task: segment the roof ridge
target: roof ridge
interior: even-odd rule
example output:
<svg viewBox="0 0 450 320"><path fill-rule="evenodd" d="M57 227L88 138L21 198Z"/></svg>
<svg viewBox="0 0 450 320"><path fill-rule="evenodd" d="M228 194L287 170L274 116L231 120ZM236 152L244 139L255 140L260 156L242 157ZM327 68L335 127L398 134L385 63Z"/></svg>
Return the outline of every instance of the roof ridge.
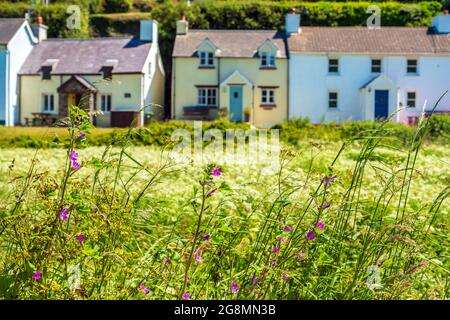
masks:
<svg viewBox="0 0 450 320"><path fill-rule="evenodd" d="M126 37L125 36L121 37L101 37L81 38L48 38L42 41L47 42L55 42L74 41L88 41L107 40L119 40L130 39L139 38L136 36L130 36Z"/></svg>
<svg viewBox="0 0 450 320"><path fill-rule="evenodd" d="M260 33L269 32L279 32L279 30L271 30L251 29L191 29L187 32L189 33L190 32L237 32L235 31L242 32L262 32Z"/></svg>

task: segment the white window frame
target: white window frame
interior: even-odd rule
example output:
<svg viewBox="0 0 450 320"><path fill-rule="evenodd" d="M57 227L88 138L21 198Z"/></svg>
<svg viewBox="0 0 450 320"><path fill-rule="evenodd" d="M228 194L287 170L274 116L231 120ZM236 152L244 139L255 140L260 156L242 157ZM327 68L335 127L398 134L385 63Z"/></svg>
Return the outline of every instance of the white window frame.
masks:
<svg viewBox="0 0 450 320"><path fill-rule="evenodd" d="M414 58L407 58L406 63L406 74L409 75L418 75L419 65L419 60ZM409 62L411 61L415 61L415 71L411 72L409 70L410 67Z"/></svg>
<svg viewBox="0 0 450 320"><path fill-rule="evenodd" d="M331 57L329 57L328 60L328 74L335 75L339 74L340 70L339 65L339 58ZM338 62L335 64L331 64L331 60L332 61L334 60ZM331 71L332 66L333 67L336 67L336 71Z"/></svg>
<svg viewBox="0 0 450 320"><path fill-rule="evenodd" d="M42 94L42 112L45 113L55 113L55 98L54 94L49 94L46 93Z"/></svg>
<svg viewBox="0 0 450 320"><path fill-rule="evenodd" d="M108 114L111 112L112 104L112 95L110 94L101 94L99 98L100 98L99 107L100 105L100 111L104 113L104 114ZM109 105L109 110L107 110L108 108L108 103ZM104 105L104 100L105 102L106 105Z"/></svg>
<svg viewBox="0 0 450 320"><path fill-rule="evenodd" d="M417 104L417 92L413 90L406 92L406 107L409 108L416 108ZM414 94L414 98L412 99L409 98L409 94ZM413 101L412 100L414 101L414 105L412 106L410 106L409 101Z"/></svg>
<svg viewBox="0 0 450 320"><path fill-rule="evenodd" d="M199 52L200 66L203 67L214 67L214 53L209 51L201 51Z"/></svg>
<svg viewBox="0 0 450 320"><path fill-rule="evenodd" d="M217 88L213 87L200 87L197 92L198 98L198 105L200 106L204 106L213 107L217 106Z"/></svg>
<svg viewBox="0 0 450 320"><path fill-rule="evenodd" d="M261 105L275 105L275 89L273 88L261 88Z"/></svg>
<svg viewBox="0 0 450 320"><path fill-rule="evenodd" d="M328 109L331 110L337 110L339 106L338 100L339 102L339 95L338 91L328 91ZM331 102L335 102L335 105L337 106L333 107L331 106ZM331 94L336 94L336 96L335 98L331 98Z"/></svg>
<svg viewBox="0 0 450 320"><path fill-rule="evenodd" d="M274 53L272 52L262 52L260 57L261 63L261 67L264 68L275 68L276 66L276 58Z"/></svg>
<svg viewBox="0 0 450 320"><path fill-rule="evenodd" d="M382 72L382 59L380 58L372 58L371 61L371 73L378 74ZM374 61L379 61L379 71L374 71L374 65ZM377 64L375 67L378 67Z"/></svg>

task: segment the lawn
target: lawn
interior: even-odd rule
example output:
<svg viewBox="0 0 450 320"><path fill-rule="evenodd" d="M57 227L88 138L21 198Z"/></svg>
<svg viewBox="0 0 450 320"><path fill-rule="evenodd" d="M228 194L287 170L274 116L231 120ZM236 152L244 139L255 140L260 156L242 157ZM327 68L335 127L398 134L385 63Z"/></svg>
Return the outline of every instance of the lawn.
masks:
<svg viewBox="0 0 450 320"><path fill-rule="evenodd" d="M377 139L384 131L370 132L362 139L350 140L340 153L344 140L303 139L294 146L283 143L279 172L268 172L266 163L226 164L217 159L215 164L198 166L174 161L170 150L155 146L135 146L122 142L111 146L91 146L79 139L73 139L81 168L73 171L67 149L2 148L0 154L0 297L19 299L363 299L448 299L450 264L449 207L450 156L448 144L426 141L420 149L414 164L414 148L408 154L408 144L393 147L389 139Z"/></svg>

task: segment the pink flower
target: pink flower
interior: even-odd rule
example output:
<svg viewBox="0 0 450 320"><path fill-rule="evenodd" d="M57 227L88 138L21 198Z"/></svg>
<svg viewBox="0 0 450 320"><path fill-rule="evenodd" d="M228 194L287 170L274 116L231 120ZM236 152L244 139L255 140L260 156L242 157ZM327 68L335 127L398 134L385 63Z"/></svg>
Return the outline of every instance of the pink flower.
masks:
<svg viewBox="0 0 450 320"><path fill-rule="evenodd" d="M70 213L70 211L68 209L62 208L60 212L60 219L64 221L66 221L67 220Z"/></svg>
<svg viewBox="0 0 450 320"><path fill-rule="evenodd" d="M220 177L222 172L222 169L219 167L218 167L214 169L211 174L212 174L213 177Z"/></svg>
<svg viewBox="0 0 450 320"><path fill-rule="evenodd" d="M280 249L277 247L276 246L273 250L273 253L279 253Z"/></svg>
<svg viewBox="0 0 450 320"><path fill-rule="evenodd" d="M139 287L142 292L147 295L148 294L150 293L150 290L145 287L144 285L140 285Z"/></svg>
<svg viewBox="0 0 450 320"><path fill-rule="evenodd" d="M284 280L286 280L286 281L290 280L290 277L287 273L283 275Z"/></svg>
<svg viewBox="0 0 450 320"><path fill-rule="evenodd" d="M232 281L231 288L231 289L233 293L237 293L239 291L239 287L237 283L234 281Z"/></svg>
<svg viewBox="0 0 450 320"><path fill-rule="evenodd" d="M32 278L35 280L39 280L41 277L41 272L39 270L35 270L37 271L33 274Z"/></svg>
<svg viewBox="0 0 450 320"><path fill-rule="evenodd" d="M190 298L190 293L187 292L182 294L182 299L187 300Z"/></svg>
<svg viewBox="0 0 450 320"><path fill-rule="evenodd" d="M77 161L78 159L79 154L75 151L71 151L69 154L69 158L73 163L73 161Z"/></svg>
<svg viewBox="0 0 450 320"><path fill-rule="evenodd" d="M307 240L311 241L312 240L315 238L315 235L313 231L311 229L307 234L306 236Z"/></svg>
<svg viewBox="0 0 450 320"><path fill-rule="evenodd" d="M316 227L319 229L322 229L320 230L324 229L325 226L323 221L321 220L320 219L317 223Z"/></svg>
<svg viewBox="0 0 450 320"><path fill-rule="evenodd" d="M287 240L283 237L280 237L279 240L280 243L283 243Z"/></svg>
<svg viewBox="0 0 450 320"><path fill-rule="evenodd" d="M290 233L292 230L292 226L288 225L287 225L284 227L284 231Z"/></svg>
<svg viewBox="0 0 450 320"><path fill-rule="evenodd" d="M78 170L81 166L81 164L77 161L73 161L72 163L72 167L74 170Z"/></svg>
<svg viewBox="0 0 450 320"><path fill-rule="evenodd" d="M277 260L275 259L274 258L271 262L271 266L274 267L276 266Z"/></svg>
<svg viewBox="0 0 450 320"><path fill-rule="evenodd" d="M203 261L203 260L199 253L197 252L199 251L195 251L195 259L198 263L202 263Z"/></svg>
<svg viewBox="0 0 450 320"><path fill-rule="evenodd" d="M83 234L82 233L76 236L76 240L82 244L85 240L85 238Z"/></svg>
<svg viewBox="0 0 450 320"><path fill-rule="evenodd" d="M252 283L255 284L258 282L258 279L255 274L252 279Z"/></svg>

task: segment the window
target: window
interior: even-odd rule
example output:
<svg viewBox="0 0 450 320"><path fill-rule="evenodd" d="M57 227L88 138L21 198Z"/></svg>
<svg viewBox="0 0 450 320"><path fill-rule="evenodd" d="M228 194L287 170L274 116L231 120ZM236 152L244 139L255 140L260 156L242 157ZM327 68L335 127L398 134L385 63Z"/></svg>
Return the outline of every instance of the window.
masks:
<svg viewBox="0 0 450 320"><path fill-rule="evenodd" d="M51 80L51 73L52 67L42 67L42 80Z"/></svg>
<svg viewBox="0 0 450 320"><path fill-rule="evenodd" d="M204 52L200 52L200 66L203 66L210 67L214 66L214 57L213 52L209 52L203 51Z"/></svg>
<svg viewBox="0 0 450 320"><path fill-rule="evenodd" d="M379 59L372 59L371 62L371 72L374 73L381 73L381 60Z"/></svg>
<svg viewBox="0 0 450 320"><path fill-rule="evenodd" d="M124 96L124 98L131 98L131 93L125 93Z"/></svg>
<svg viewBox="0 0 450 320"><path fill-rule="evenodd" d="M262 89L261 94L261 104L266 105L274 105L275 103L275 90L273 89Z"/></svg>
<svg viewBox="0 0 450 320"><path fill-rule="evenodd" d="M198 91L198 104L201 106L216 106L217 104L217 89L215 88L199 88Z"/></svg>
<svg viewBox="0 0 450 320"><path fill-rule="evenodd" d="M339 60L337 59L329 59L329 63L328 70L329 73L338 73L339 71Z"/></svg>
<svg viewBox="0 0 450 320"><path fill-rule="evenodd" d="M42 99L42 108L43 112L53 112L55 111L54 106L54 95L48 94L43 94Z"/></svg>
<svg viewBox="0 0 450 320"><path fill-rule="evenodd" d="M416 92L407 92L407 107L414 108L416 107Z"/></svg>
<svg viewBox="0 0 450 320"><path fill-rule="evenodd" d="M416 74L417 72L417 60L407 60L407 73L410 74Z"/></svg>
<svg viewBox="0 0 450 320"><path fill-rule="evenodd" d="M111 67L103 67L103 79L112 79L112 72L113 68Z"/></svg>
<svg viewBox="0 0 450 320"><path fill-rule="evenodd" d="M261 67L266 68L274 68L275 66L275 56L273 53L267 52L262 52L261 55Z"/></svg>
<svg viewBox="0 0 450 320"><path fill-rule="evenodd" d="M111 95L101 95L101 97L100 110L105 113L109 113L111 110Z"/></svg>
<svg viewBox="0 0 450 320"><path fill-rule="evenodd" d="M336 109L338 106L338 93L336 92L329 92L329 108Z"/></svg>

